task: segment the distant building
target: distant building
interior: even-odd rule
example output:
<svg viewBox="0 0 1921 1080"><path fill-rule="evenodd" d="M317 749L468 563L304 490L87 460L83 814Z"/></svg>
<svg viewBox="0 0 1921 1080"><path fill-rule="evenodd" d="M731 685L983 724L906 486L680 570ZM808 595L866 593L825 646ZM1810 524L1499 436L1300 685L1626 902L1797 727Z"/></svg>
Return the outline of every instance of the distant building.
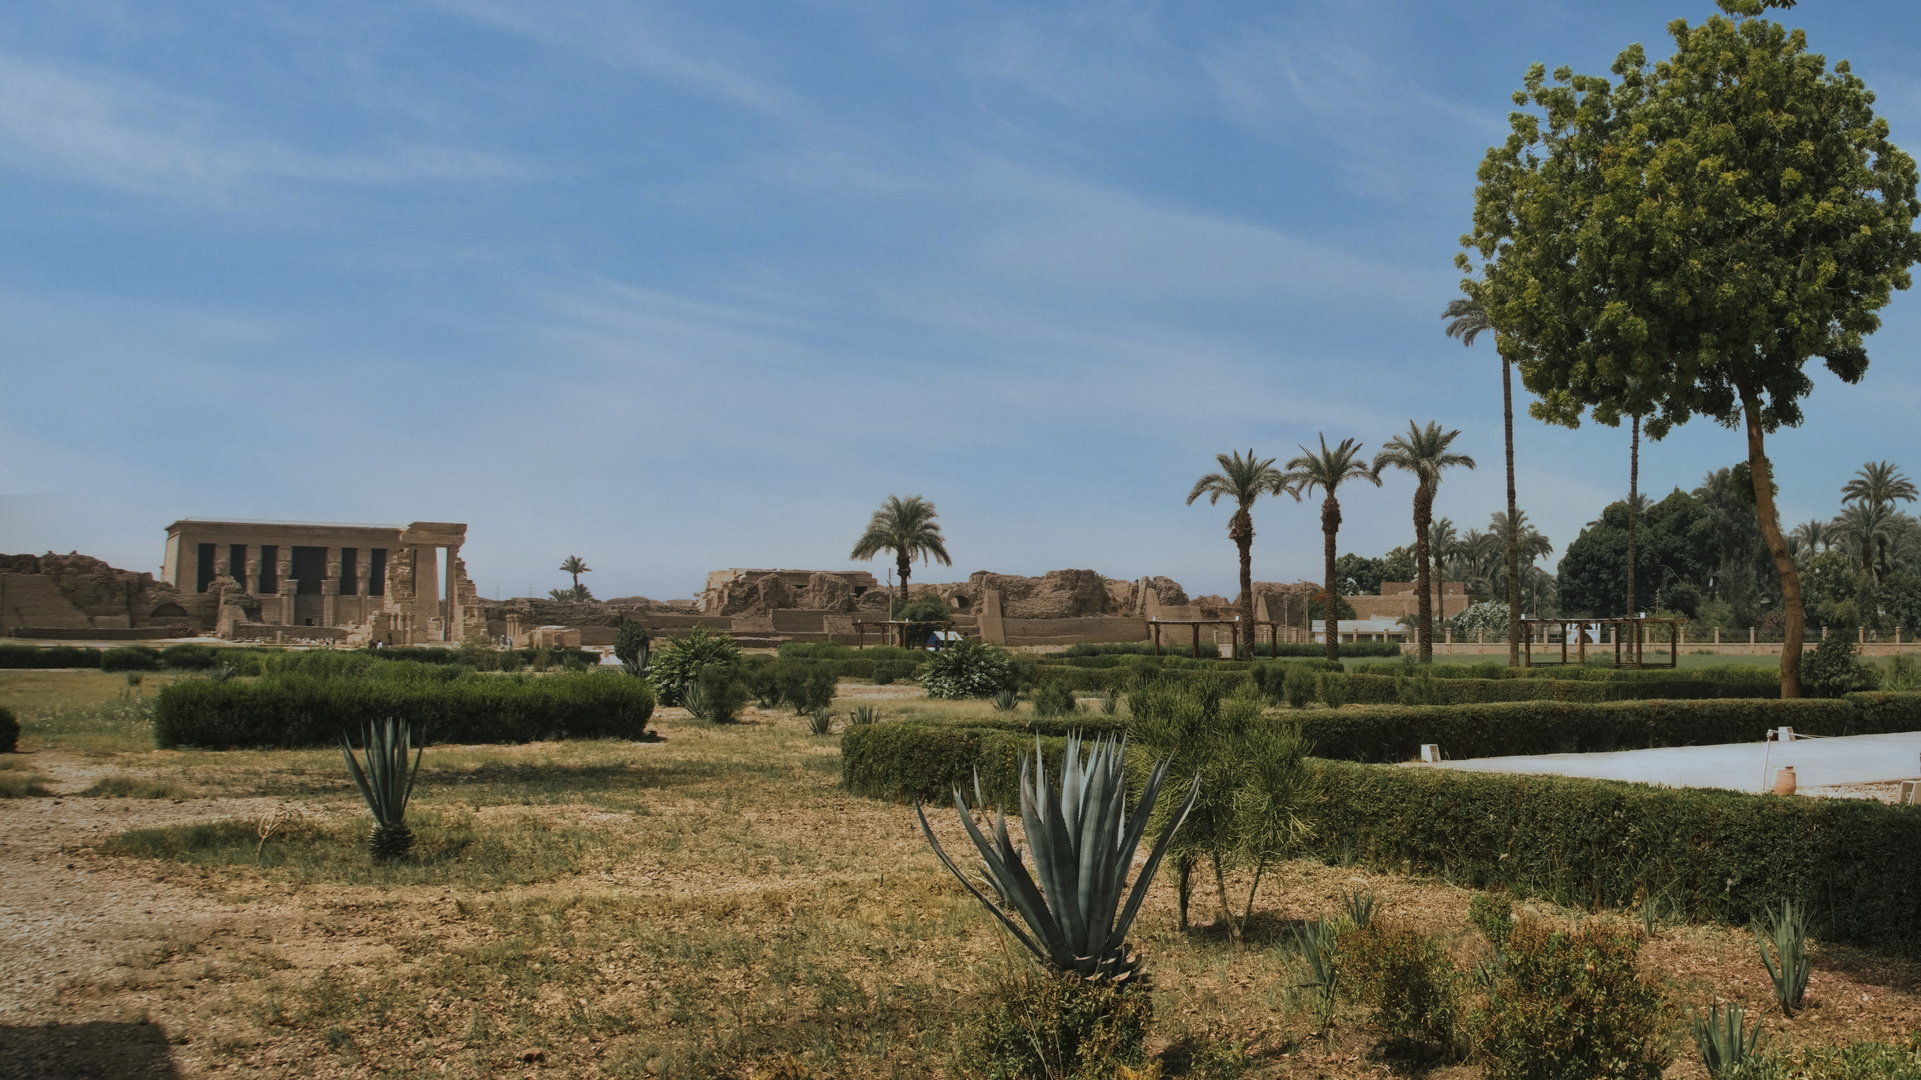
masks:
<svg viewBox="0 0 1921 1080"><path fill-rule="evenodd" d="M224 636L256 637L310 628L348 629L392 645L486 638L486 626L475 589L458 554L465 541L465 523L415 522L406 527L257 521L181 519L168 526L162 580L184 594L219 593L217 631Z"/></svg>

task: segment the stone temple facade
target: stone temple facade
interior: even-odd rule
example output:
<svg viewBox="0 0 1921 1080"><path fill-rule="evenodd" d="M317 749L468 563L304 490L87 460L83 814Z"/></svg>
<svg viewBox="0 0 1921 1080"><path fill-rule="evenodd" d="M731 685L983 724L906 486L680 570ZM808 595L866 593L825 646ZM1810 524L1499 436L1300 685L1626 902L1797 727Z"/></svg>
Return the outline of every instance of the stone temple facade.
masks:
<svg viewBox="0 0 1921 1080"><path fill-rule="evenodd" d="M487 639L487 627L476 590L459 555L465 539L465 523L421 522L398 526L183 519L168 525L162 580L183 596L203 597L202 604L217 611L216 633L230 638L333 639L377 641L394 645Z"/></svg>

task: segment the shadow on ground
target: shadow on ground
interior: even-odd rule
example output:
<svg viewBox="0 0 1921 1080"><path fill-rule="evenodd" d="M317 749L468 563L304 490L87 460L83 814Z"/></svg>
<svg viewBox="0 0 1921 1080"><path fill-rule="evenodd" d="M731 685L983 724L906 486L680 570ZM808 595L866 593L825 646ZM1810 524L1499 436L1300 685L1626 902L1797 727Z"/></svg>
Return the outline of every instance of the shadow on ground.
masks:
<svg viewBox="0 0 1921 1080"><path fill-rule="evenodd" d="M0 1028L0 1074L12 1080L175 1080L179 1075L173 1064L166 1035L160 1025L140 1023L88 1022L74 1024Z"/></svg>

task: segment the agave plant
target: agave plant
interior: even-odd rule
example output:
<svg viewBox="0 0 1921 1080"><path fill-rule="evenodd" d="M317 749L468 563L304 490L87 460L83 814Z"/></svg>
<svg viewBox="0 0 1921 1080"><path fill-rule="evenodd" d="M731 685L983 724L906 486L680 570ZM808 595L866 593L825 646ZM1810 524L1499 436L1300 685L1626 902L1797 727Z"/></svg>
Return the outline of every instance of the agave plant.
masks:
<svg viewBox="0 0 1921 1080"><path fill-rule="evenodd" d="M1337 927L1323 917L1296 929L1295 934L1306 968L1306 979L1298 987L1314 991L1314 1008L1324 1030L1332 1018L1339 981L1337 950Z"/></svg>
<svg viewBox="0 0 1921 1080"><path fill-rule="evenodd" d="M1749 1028L1744 1023L1743 1011L1739 1005L1729 1004L1724 1011L1721 1006L1712 1006L1706 1019L1695 1013L1690 1017L1693 1035L1699 1054L1710 1075L1718 1080L1736 1075L1752 1062L1762 1033L1761 1025L1758 1020Z"/></svg>
<svg viewBox="0 0 1921 1080"><path fill-rule="evenodd" d="M862 705L854 708L849 715L849 721L850 725L862 726L872 724L877 722L879 714L873 706Z"/></svg>
<svg viewBox="0 0 1921 1080"><path fill-rule="evenodd" d="M809 713L808 727L811 734L819 736L831 734L832 713L827 708L819 708Z"/></svg>
<svg viewBox="0 0 1921 1080"><path fill-rule="evenodd" d="M1762 960L1775 987L1775 994L1786 1015L1791 1016L1801 1006L1810 974L1806 946L1806 914L1792 899L1784 900L1779 912L1767 911L1767 928L1764 933L1759 920L1751 927L1758 940ZM1768 951L1771 944L1773 948L1773 955Z"/></svg>
<svg viewBox="0 0 1921 1080"><path fill-rule="evenodd" d="M992 707L997 711L1012 711L1017 708L1018 698L1015 690L1003 688L992 700Z"/></svg>
<svg viewBox="0 0 1921 1080"><path fill-rule="evenodd" d="M1037 738L1034 760L1022 763L1020 778L1021 817L1039 883L1008 836L1004 812L997 812L991 842L976 826L958 784L953 790L956 809L987 870L993 888L1021 922L984 895L940 847L918 802L916 809L923 831L939 858L969 892L992 912L1031 953L1050 969L1094 980L1121 982L1136 973L1140 958L1129 950L1125 939L1170 841L1191 808L1200 786L1197 775L1180 809L1170 817L1122 906L1127 874L1166 776L1168 760L1157 762L1131 815L1126 812L1125 744L1116 739L1098 740L1086 755L1079 736L1068 739L1059 788L1051 785ZM976 803L982 802L976 777Z"/></svg>
<svg viewBox="0 0 1921 1080"><path fill-rule="evenodd" d="M364 746L366 765L364 771L346 735L342 734L342 752L354 780L375 819L375 825L369 840L370 853L376 861L387 861L405 856L412 846L413 833L404 822L405 809L417 776L422 748L411 746L410 729L406 721L388 717L380 725L369 721ZM407 760L409 748L415 750L411 769Z"/></svg>
<svg viewBox="0 0 1921 1080"><path fill-rule="evenodd" d="M1357 929L1367 929L1378 907L1378 897L1375 893L1357 888L1350 892L1343 889L1341 895L1345 914Z"/></svg>

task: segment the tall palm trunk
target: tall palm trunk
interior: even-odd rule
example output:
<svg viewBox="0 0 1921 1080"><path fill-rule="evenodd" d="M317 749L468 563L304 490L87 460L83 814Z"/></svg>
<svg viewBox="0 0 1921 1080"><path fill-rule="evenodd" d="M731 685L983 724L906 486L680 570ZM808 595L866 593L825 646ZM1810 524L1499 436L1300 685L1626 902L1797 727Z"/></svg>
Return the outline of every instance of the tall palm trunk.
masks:
<svg viewBox="0 0 1921 1080"><path fill-rule="evenodd" d="M1639 418L1637 414L1632 419L1630 485L1630 497L1628 503L1628 534L1626 580L1626 618L1635 619L1638 608L1635 585L1638 490L1638 472ZM1638 662L1641 637L1639 624L1633 624L1630 656Z"/></svg>
<svg viewBox="0 0 1921 1080"><path fill-rule="evenodd" d="M1321 518L1324 535L1325 579L1324 618L1325 640L1325 658L1335 661L1339 660L1339 595L1336 589L1336 561L1337 533L1342 520L1337 498L1330 492L1324 501Z"/></svg>
<svg viewBox="0 0 1921 1080"><path fill-rule="evenodd" d="M1520 666L1521 600L1519 576L1519 558L1518 513L1515 484L1513 419L1510 367L1507 357L1502 357L1508 529L1506 552L1507 576L1506 598L1509 610L1508 650L1510 667Z"/></svg>
<svg viewBox="0 0 1921 1080"><path fill-rule="evenodd" d="M897 568L899 572L899 585L896 592L894 612L890 612L890 621L894 620L906 602L907 590L911 569L911 560L906 552L897 553ZM905 646L905 628L901 628L901 644Z"/></svg>
<svg viewBox="0 0 1921 1080"><path fill-rule="evenodd" d="M1434 610L1438 637L1440 625L1446 621L1444 595L1444 570L1442 564L1443 558L1441 552L1430 552L1434 562L1433 582Z"/></svg>
<svg viewBox="0 0 1921 1080"><path fill-rule="evenodd" d="M1241 640L1235 643L1235 660L1241 660L1253 657L1254 635L1254 601L1252 596L1251 561L1251 542L1255 535L1248 509L1243 506L1232 518L1229 535L1238 548L1240 577L1240 590Z"/></svg>
<svg viewBox="0 0 1921 1080"><path fill-rule="evenodd" d="M1418 485L1414 501L1414 521L1416 532L1416 569L1418 660L1424 664L1432 664L1432 633L1433 629L1431 599L1428 590L1430 575L1429 529L1434 491L1425 481Z"/></svg>
<svg viewBox="0 0 1921 1080"><path fill-rule="evenodd" d="M1784 639L1780 656L1782 698L1798 698L1802 696L1799 676L1805 618L1797 572L1781 531L1774 498L1770 464L1765 454L1758 394L1742 387L1742 399L1752 481L1755 491L1758 523L1776 567L1782 589L1785 620Z"/></svg>

